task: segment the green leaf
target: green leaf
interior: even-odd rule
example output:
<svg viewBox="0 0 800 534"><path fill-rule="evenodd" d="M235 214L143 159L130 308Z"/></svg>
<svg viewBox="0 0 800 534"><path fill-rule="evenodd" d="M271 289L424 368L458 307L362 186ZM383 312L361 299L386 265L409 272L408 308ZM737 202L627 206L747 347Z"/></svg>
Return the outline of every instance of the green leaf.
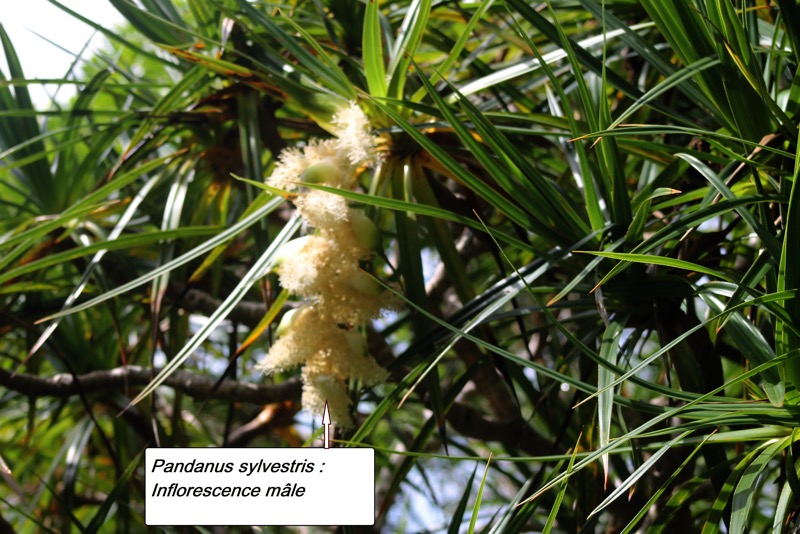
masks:
<svg viewBox="0 0 800 534"><path fill-rule="evenodd" d="M96 512L87 526L84 532L93 534L99 532L105 523L108 515L112 507L128 489L127 485L132 475L140 466L141 460L144 450L142 450L134 457L119 478L111 491L106 497Z"/></svg>
<svg viewBox="0 0 800 534"><path fill-rule="evenodd" d="M115 241L129 223L140 205L154 186L158 183L160 177L154 177L146 183L126 209L108 237L108 241ZM82 293L91 276L108 250L108 248L99 248L97 252L84 271L79 282L67 298L62 306L62 310L72 305ZM33 354L44 344L60 323L60 319L53 320L29 350L28 355ZM59 257L58 253L47 256L41 260L32 262L17 269L25 269L37 264L42 268L41 264L56 265L67 260ZM162 238L164 232L159 232ZM7 277L10 272L5 272ZM11 274L16 270L12 269Z"/></svg>
<svg viewBox="0 0 800 534"><path fill-rule="evenodd" d="M204 342L242 299L255 281L267 272L275 254L282 244L288 241L300 226L300 220L297 218L286 224L281 232L272 242L269 247L250 269L207 321L180 351L162 370L130 403L128 408L135 405L148 396L182 365L185 360Z"/></svg>
<svg viewBox="0 0 800 534"><path fill-rule="evenodd" d="M765 448L744 471L736 486L733 494L730 530L731 534L743 534L749 530L748 518L752 515L755 504L754 498L759 486L759 480L764 483L762 475L771 460L792 442L787 438L776 442Z"/></svg>
<svg viewBox="0 0 800 534"><path fill-rule="evenodd" d="M423 34L426 28L432 5L432 0L412 0L407 9L406 15L400 28L390 55L390 62L387 70L387 74L390 80L387 92L388 96L396 98L402 98L410 64L422 40Z"/></svg>
<svg viewBox="0 0 800 534"><path fill-rule="evenodd" d="M66 250L62 252L51 254L34 261L0 273L0 282L5 282L29 273L39 271L92 254L97 254L91 261L90 265L97 264L107 251L129 249L172 240L218 234L220 229L216 227L195 227L185 226L171 230L160 230L127 235L116 237L110 234L108 240Z"/></svg>
<svg viewBox="0 0 800 534"><path fill-rule="evenodd" d="M797 185L800 180L800 145L798 145L797 153L794 164L794 173L789 202L786 213L786 220L778 270L777 283L777 290L800 290L800 249L797 245L800 234L800 195ZM784 320L779 319L775 325L776 351L781 354L800 348L800 339L795 330L788 329ZM800 363L795 360L787 362L786 369L787 377L791 384L800 390ZM796 298L785 303L786 311L793 320L796 326L800 327L796 322L800 316L800 303Z"/></svg>
<svg viewBox="0 0 800 534"><path fill-rule="evenodd" d="M706 274L713 277L730 282L735 282L730 277L716 270L705 267L705 266L682 260L660 256L630 253L583 251L576 251L576 253L587 254L630 262L669 267L676 269Z"/></svg>
<svg viewBox="0 0 800 534"><path fill-rule="evenodd" d="M110 0L110 2L125 18L134 28L154 42L175 46L191 42L191 37L185 33L177 30L174 21L171 22L163 18L157 13L152 12L147 9L141 9L131 2L124 0ZM177 14L173 12L177 18ZM165 15L162 11L161 15Z"/></svg>
<svg viewBox="0 0 800 534"><path fill-rule="evenodd" d="M764 302L792 298L790 293L781 293L762 296L728 309L723 312L719 311L724 307L717 300L709 296L705 296L705 300L717 314L702 321L642 360L605 387L610 388L615 387L633 376L655 360L686 339L695 332L729 314L740 328L732 331L738 337L737 341L746 343L747 348L753 348L755 352L743 351L744 355L759 367L764 367L766 383L772 387L766 391L771 395L776 395L770 398L775 406L781 406L783 398L783 388L780 377L780 367L776 371L775 364L778 360L767 347L765 342L759 349L759 337L752 329L752 325L733 312L752 305L757 305ZM592 394L583 403L596 395Z"/></svg>
<svg viewBox="0 0 800 534"><path fill-rule="evenodd" d="M724 200L702 208L694 212L687 210L687 214L681 215L672 221L670 225L657 231L634 248L631 253L639 255L653 250L672 239L679 237L691 229L695 228L703 222L716 216L747 205L768 202L768 198L760 197L744 197L729 201ZM601 286L627 268L630 262L625 262L615 265L596 285ZM645 256L649 260L652 256ZM654 263L661 260L652 260Z"/></svg>
<svg viewBox="0 0 800 534"><path fill-rule="evenodd" d="M27 113L33 111L33 105L27 87L23 85L15 85L13 96L7 87L0 87L0 111L21 111L21 115L8 118L0 121L0 139L5 147L24 145L21 157L30 157L45 151L45 146L40 137L42 133L35 118ZM24 183L37 192L33 197L42 209L47 207L48 193L53 185L53 177L46 161L35 159L24 167ZM25 79L24 73L15 49L4 27L0 23L0 38L11 78L16 79ZM0 72L0 81L5 78Z"/></svg>
<svg viewBox="0 0 800 534"><path fill-rule="evenodd" d="M370 94L374 97L384 97L388 95L387 73L384 65L382 36L378 0L367 0L363 31L363 38L364 70Z"/></svg>
<svg viewBox="0 0 800 534"><path fill-rule="evenodd" d="M478 6L468 22L460 33L457 40L445 59L437 68L436 72L430 77L430 83L435 84L450 70L464 49L475 27L484 16L494 2L494 0L481 0ZM426 92L426 88L422 87L417 90L411 98L411 100L416 102L420 101Z"/></svg>
<svg viewBox="0 0 800 534"><path fill-rule="evenodd" d="M117 32L110 30L99 23L81 15L62 4L56 0L47 0L61 10L106 36L111 41L120 43L142 57L170 67L176 67L175 64L135 44L122 36Z"/></svg>
<svg viewBox="0 0 800 534"><path fill-rule="evenodd" d="M492 457L491 452L487 460L485 468L473 508L470 524L467 533L472 534L475 530L476 525L479 514L482 497L486 482L490 464Z"/></svg>
<svg viewBox="0 0 800 534"><path fill-rule="evenodd" d="M693 465L693 460L714 434L708 434L698 446L694 448L690 454L689 453L678 468L672 472L669 477L653 495L648 500L634 518L630 521L621 534L627 534L633 531L637 525L646 515L652 508L652 507L670 487L687 467ZM673 495L674 496L678 494L677 490Z"/></svg>
<svg viewBox="0 0 800 534"><path fill-rule="evenodd" d="M614 378L610 366L616 366L620 340L623 330L623 323L616 321L612 321L608 325L603 335L599 356L610 364L609 368L605 366L598 366L598 393L597 397L598 405L597 409L598 417L598 444L600 448L605 447L610 442L611 422L613 410L613 388L609 387ZM609 468L608 463L608 454L602 457L604 476L604 488L607 484Z"/></svg>
<svg viewBox="0 0 800 534"><path fill-rule="evenodd" d="M752 213L743 208L737 208L737 212L753 229L763 241L767 249L773 258L777 259L781 257L780 250L780 246L778 242L769 230L756 220ZM695 157L687 154L677 154L677 157L683 159L689 163L707 179L719 192L723 197L729 200L733 200L737 197L728 187L721 178L708 167Z"/></svg>
<svg viewBox="0 0 800 534"><path fill-rule="evenodd" d="M264 216L274 210L284 202L282 198L274 198L259 209L213 238L159 267L135 279L101 295L85 302L44 318L40 322L71 314L91 308L102 302L127 292L151 281L165 273L177 267L185 264L233 238L246 228L256 223Z"/></svg>
<svg viewBox="0 0 800 534"><path fill-rule="evenodd" d="M464 486L464 490L457 506L452 516L447 533L450 534L459 534L465 511L471 492L473 480L477 471L477 465Z"/></svg>
<svg viewBox="0 0 800 534"><path fill-rule="evenodd" d="M552 506L543 530L544 533L550 533L556 520L568 486L568 478L565 478L563 482L553 505ZM577 444L573 447L573 451L570 457L568 465L565 471L567 474L571 473L579 449L580 435Z"/></svg>
<svg viewBox="0 0 800 534"><path fill-rule="evenodd" d="M479 230L484 231L485 227L476 220L465 217L454 212L437 207L428 205L372 195L330 187L319 184L310 184L303 184L306 187L323 191L333 194L367 205L392 210L427 216L438 219L454 222ZM521 250L534 251L530 245L512 236L492 229L492 234L500 241ZM263 185L264 189L277 194L286 194L286 192Z"/></svg>
<svg viewBox="0 0 800 534"><path fill-rule="evenodd" d="M460 120L444 101L429 81L421 74L422 81L438 108L473 155L477 158L490 174L509 195L519 195L519 202L530 210L531 215L536 215L540 222L540 231L546 232L552 228L569 230L570 234L564 241L574 242L589 231L586 224L559 192L514 146L504 135L500 132L466 98L460 97L456 100L488 147L488 151L474 138L473 134ZM496 161L492 154L501 155L505 161ZM457 90L451 86L454 95L458 95ZM553 235L552 239L558 239L557 235Z"/></svg>
<svg viewBox="0 0 800 534"><path fill-rule="evenodd" d="M544 232L548 232L538 221L480 179L465 169L439 146L431 141L400 114L375 100L375 104L393 120L423 148L431 154L442 166L442 172L451 174L454 178L465 184L507 216L522 227L532 226Z"/></svg>
<svg viewBox="0 0 800 534"><path fill-rule="evenodd" d="M303 49L293 48L300 53L310 69L323 76L323 79L327 81L331 89L335 90L343 97L349 100L355 100L357 96L355 89L350 81L338 65L331 58L314 37L310 34L302 27L281 11L280 15L287 23L291 25L316 52L316 56L320 61L314 61L311 55L299 51Z"/></svg>
<svg viewBox="0 0 800 534"><path fill-rule="evenodd" d="M623 495L639 480L648 472L652 470L660 458L672 450L675 445L691 434L691 431L687 431L680 434L671 440L650 456L625 480L621 483L592 511L591 515L596 515L617 499Z"/></svg>
<svg viewBox="0 0 800 534"><path fill-rule="evenodd" d="M775 355L768 343L756 326L739 314L731 314L726 323L725 329L732 337L737 347L748 361L755 365L760 365L775 359ZM770 369L762 375L764 382L763 386L771 403L778 407L783 405L785 396L785 376L784 365ZM713 295L702 293L701 297L709 306L712 312L719 313L725 308L719 300Z"/></svg>

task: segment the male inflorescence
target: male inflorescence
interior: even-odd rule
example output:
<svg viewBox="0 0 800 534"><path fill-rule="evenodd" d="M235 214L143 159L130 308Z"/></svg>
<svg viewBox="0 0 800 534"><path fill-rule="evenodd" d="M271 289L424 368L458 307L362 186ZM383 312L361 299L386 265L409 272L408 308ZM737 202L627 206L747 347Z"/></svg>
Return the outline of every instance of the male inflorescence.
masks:
<svg viewBox="0 0 800 534"><path fill-rule="evenodd" d="M282 152L279 161L267 182L271 186L293 192L296 206L308 229L307 235L286 243L279 252L277 266L281 286L302 300L302 305L286 313L276 331L278 338L258 368L268 373L302 366L303 408L320 415L327 400L334 423L345 428L353 425L349 407L348 382L354 380L368 386L384 382L387 374L368 353L362 328L389 306L390 298L384 288L360 267L373 258L380 243L379 231L363 211L350 206L343 196L307 187L303 184L318 184L344 190L353 190L357 185L360 171L376 163L375 141L366 116L354 102L334 116L332 121L335 138L311 141L305 148L291 148Z"/></svg>

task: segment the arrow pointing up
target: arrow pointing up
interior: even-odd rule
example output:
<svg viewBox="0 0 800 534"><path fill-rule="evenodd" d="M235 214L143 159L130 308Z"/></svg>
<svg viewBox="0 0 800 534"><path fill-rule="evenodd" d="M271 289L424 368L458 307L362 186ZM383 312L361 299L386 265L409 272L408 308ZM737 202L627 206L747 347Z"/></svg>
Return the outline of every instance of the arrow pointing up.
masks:
<svg viewBox="0 0 800 534"><path fill-rule="evenodd" d="M323 413L322 419L322 423L324 428L324 432L323 447L326 449L330 448L329 441L330 443L330 434L329 436L330 429L331 419L327 400L326 400Z"/></svg>

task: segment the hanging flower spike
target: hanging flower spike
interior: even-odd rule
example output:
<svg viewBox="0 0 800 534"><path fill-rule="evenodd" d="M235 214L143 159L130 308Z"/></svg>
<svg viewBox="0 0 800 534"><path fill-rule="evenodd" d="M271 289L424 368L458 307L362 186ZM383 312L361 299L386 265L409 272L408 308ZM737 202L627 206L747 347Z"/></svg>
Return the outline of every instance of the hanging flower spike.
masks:
<svg viewBox="0 0 800 534"><path fill-rule="evenodd" d="M326 401L328 404L332 419L337 426L344 428L351 428L354 422L349 412L350 400L345 382L329 375L322 375L313 373L304 368L302 375L303 382L302 397L301 401L304 408L314 413L322 414Z"/></svg>
<svg viewBox="0 0 800 534"><path fill-rule="evenodd" d="M359 170L374 164L377 153L367 118L356 104L352 104L335 115L332 122L337 139L310 142L303 150L291 149L281 154L278 164L268 181L271 185L296 192L296 208L313 234L289 242L279 250L275 264L282 287L294 295L307 300L308 305L285 315L277 330L279 337L258 367L267 373L286 370L302 365L303 388L302 401L304 408L320 413L327 401L333 418L340 427L352 426L347 381L354 380L366 385L375 385L384 381L388 374L367 353L365 341L359 330L391 303L381 286L361 269L362 262L371 260L380 246L380 231L362 211L352 209L341 195L303 187L302 183L319 184L341 189L353 189L357 181Z"/></svg>

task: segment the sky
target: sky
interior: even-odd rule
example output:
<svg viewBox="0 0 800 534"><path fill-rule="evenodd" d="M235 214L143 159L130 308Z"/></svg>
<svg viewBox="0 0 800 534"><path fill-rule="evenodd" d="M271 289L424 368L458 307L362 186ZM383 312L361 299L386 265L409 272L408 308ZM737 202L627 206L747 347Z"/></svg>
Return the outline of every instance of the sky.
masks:
<svg viewBox="0 0 800 534"><path fill-rule="evenodd" d="M47 0L0 0L0 23L8 34L19 57L26 78L63 78L77 55L90 39L90 50L97 50L106 40L92 28L66 13ZM62 4L108 28L112 28L124 20L107 0L61 0ZM53 85L34 84L28 87L36 107L47 107L56 89ZM58 101L65 101L75 94L75 86L64 86L58 92ZM9 73L5 55L0 46L0 70L7 79ZM45 36L51 43L40 36Z"/></svg>

